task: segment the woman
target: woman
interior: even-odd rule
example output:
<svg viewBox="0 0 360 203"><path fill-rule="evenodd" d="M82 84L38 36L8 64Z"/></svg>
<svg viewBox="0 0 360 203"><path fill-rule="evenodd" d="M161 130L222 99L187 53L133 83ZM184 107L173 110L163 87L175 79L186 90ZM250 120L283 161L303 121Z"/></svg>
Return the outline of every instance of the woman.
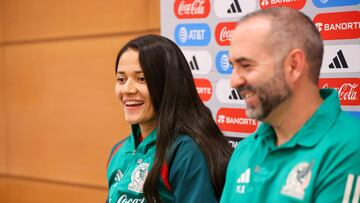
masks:
<svg viewBox="0 0 360 203"><path fill-rule="evenodd" d="M109 159L107 175L109 187L108 202L215 202L219 201L223 187L227 165L232 149L213 120L210 112L200 99L196 90L191 71L185 58L178 46L170 40L164 37L153 35L148 35L131 40L119 52L116 61L116 79L115 92L123 107L126 121L131 124L132 130L131 135L114 146Z"/></svg>

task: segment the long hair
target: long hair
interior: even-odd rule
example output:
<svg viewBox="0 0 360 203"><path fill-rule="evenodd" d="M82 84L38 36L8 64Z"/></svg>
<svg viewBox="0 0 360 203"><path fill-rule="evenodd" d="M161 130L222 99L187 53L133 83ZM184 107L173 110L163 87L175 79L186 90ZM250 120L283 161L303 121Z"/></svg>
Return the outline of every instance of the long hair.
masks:
<svg viewBox="0 0 360 203"><path fill-rule="evenodd" d="M225 179L226 169L232 150L227 141L213 119L209 110L202 102L197 92L190 68L183 54L178 46L170 40L164 37L156 35L146 35L129 41L119 52L116 61L116 71L120 58L123 53L129 49L137 50L139 53L139 62L145 76L146 83L148 87L151 100L156 113L156 121L157 137L155 157L153 165L145 181L143 190L145 198L147 202L160 202L158 191L159 176L160 170L166 158L167 151L176 138L181 134L185 134L191 137L199 146L205 157L207 162L212 183L217 199L220 199Z"/></svg>

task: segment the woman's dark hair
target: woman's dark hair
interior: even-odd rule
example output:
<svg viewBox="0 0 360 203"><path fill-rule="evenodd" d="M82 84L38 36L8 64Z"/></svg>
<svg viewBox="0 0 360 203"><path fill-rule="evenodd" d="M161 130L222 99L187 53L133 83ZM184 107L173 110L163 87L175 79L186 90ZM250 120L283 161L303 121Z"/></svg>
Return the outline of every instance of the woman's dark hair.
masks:
<svg viewBox="0 0 360 203"><path fill-rule="evenodd" d="M207 162L212 183L217 199L220 199L224 184L227 165L231 154L232 150L226 139L214 121L210 112L201 100L197 92L190 68L180 48L172 41L164 37L156 35L145 35L129 41L118 53L116 61L116 72L121 55L129 49L135 50L139 52L139 62L144 73L151 100L156 113L156 121L157 137L155 159L152 168L149 173L144 184L144 196L147 202L160 202L158 191L158 185L160 170L165 160L167 151L178 135L185 134L193 138L199 146L205 157Z"/></svg>

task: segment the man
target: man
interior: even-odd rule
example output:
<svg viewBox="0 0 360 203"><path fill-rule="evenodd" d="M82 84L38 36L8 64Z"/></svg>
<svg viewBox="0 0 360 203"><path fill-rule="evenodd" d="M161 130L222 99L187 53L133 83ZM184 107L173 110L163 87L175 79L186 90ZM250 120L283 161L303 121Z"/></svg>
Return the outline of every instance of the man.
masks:
<svg viewBox="0 0 360 203"><path fill-rule="evenodd" d="M246 102L246 111L248 116L263 122L257 132L240 142L232 156L228 167L226 181L222 196L221 202L346 202L359 202L360 186L360 121L341 110L339 99L336 91L332 89L324 89L319 91L318 83L323 52L323 44L318 31L310 19L298 11L283 7L257 11L242 18L233 32L229 54L229 59L233 66L233 71L231 77L231 86L237 89Z"/></svg>

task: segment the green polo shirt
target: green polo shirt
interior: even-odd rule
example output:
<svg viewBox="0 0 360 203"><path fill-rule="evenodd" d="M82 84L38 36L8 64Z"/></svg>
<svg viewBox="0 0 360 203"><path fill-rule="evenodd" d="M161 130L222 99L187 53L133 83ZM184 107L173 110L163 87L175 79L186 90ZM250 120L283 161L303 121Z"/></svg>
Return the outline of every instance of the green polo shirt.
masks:
<svg viewBox="0 0 360 203"><path fill-rule="evenodd" d="M214 190L212 185L208 167L205 157L197 144L190 136L184 135L179 135L172 144L167 153L165 163L163 164L159 178L158 192L162 202L187 202L189 203L202 202L212 203L217 201ZM145 139L140 142L140 129L138 125L132 125L132 134L124 140L115 145L112 150L109 160L107 174L109 191L107 203L141 203L145 202L143 194L143 185L154 161L154 157L156 149L156 130L152 131Z"/></svg>
<svg viewBox="0 0 360 203"><path fill-rule="evenodd" d="M286 143L279 146L274 145L276 139L274 130L270 125L263 123L259 128L257 132L240 142L232 156L228 166L225 186L221 199L221 203L230 202L277 202L281 203L294 202L359 202L360 184L360 120L342 111L337 92L331 89L321 89L320 93L324 101L314 114L294 136Z"/></svg>

